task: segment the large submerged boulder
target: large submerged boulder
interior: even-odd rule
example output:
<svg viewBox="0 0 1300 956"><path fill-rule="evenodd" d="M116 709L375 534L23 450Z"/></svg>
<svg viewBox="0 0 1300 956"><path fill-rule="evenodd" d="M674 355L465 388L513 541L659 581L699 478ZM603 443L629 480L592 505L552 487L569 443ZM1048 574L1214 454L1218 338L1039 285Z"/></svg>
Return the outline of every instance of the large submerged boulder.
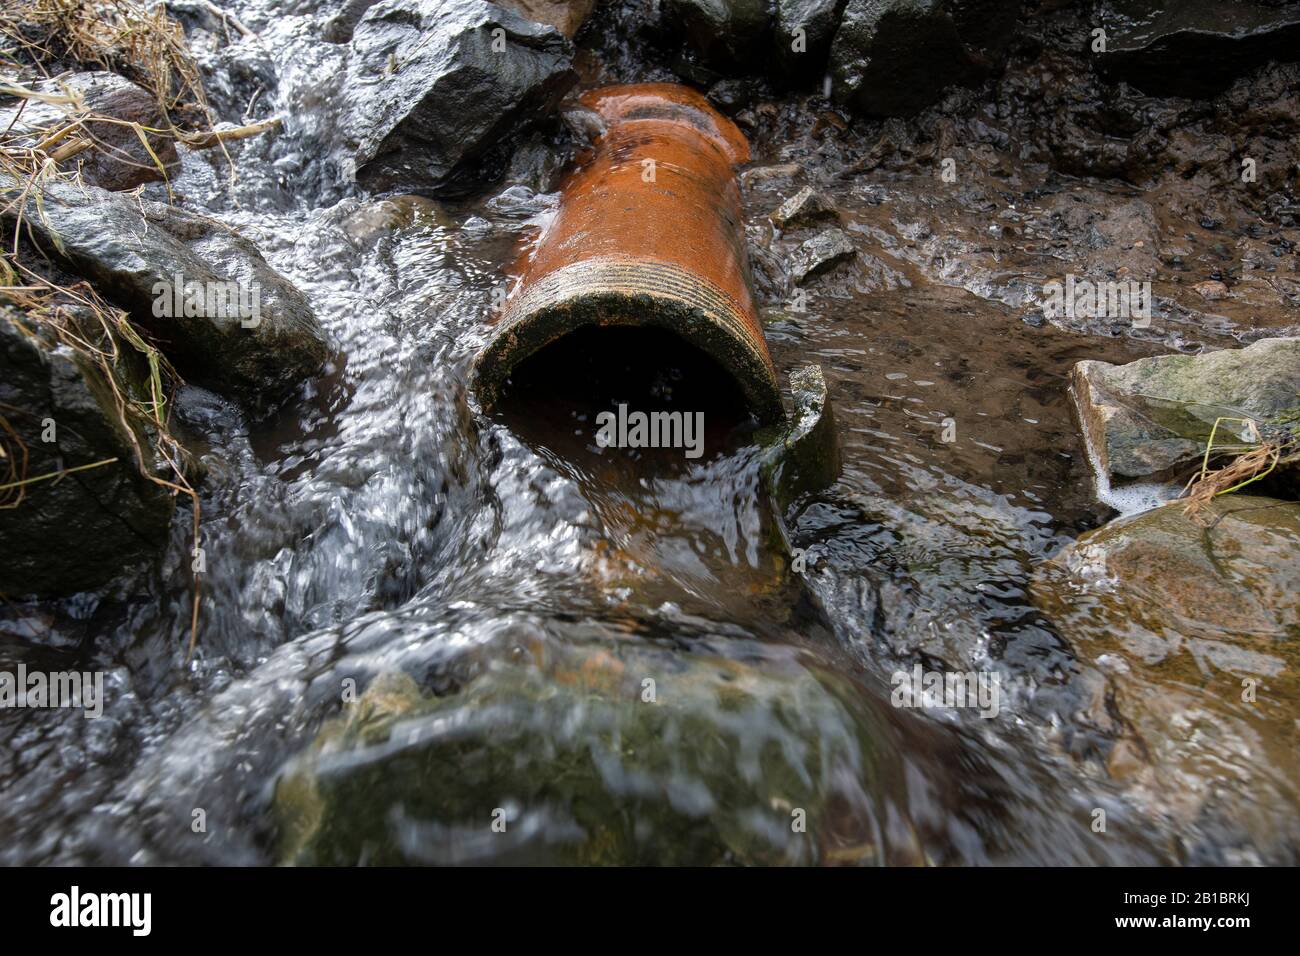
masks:
<svg viewBox="0 0 1300 956"><path fill-rule="evenodd" d="M618 643L532 650L510 663L496 663L453 694L428 697L408 674L383 674L277 778L273 799L283 861L302 864L547 863L693 865L829 861L840 846L854 849L840 859L917 861L906 821L891 817L892 845L882 846L879 800L898 783L899 768L879 742L885 718L845 680L795 659L750 664L717 656Z"/></svg>
<svg viewBox="0 0 1300 956"><path fill-rule="evenodd" d="M256 408L281 396L319 370L328 355L327 342L309 302L299 290L271 268L253 244L218 221L176 208L76 184L52 183L42 188L40 202L30 196L24 208L22 235L126 311L148 332L185 378L230 392ZM0 218L12 232L19 207L15 205L0 214ZM7 199L17 186L4 190Z"/></svg>
<svg viewBox="0 0 1300 956"><path fill-rule="evenodd" d="M1106 718L1120 734L1106 760L1110 775L1133 786L1133 793L1186 826L1196 823L1234 830L1229 839L1247 837L1256 847L1285 846L1294 836L1300 773L1300 503L1231 494L1212 501L1195 518L1184 515L1181 501L1117 521L1084 535L1038 571L1033 588L1035 601L1083 661L1103 677Z"/></svg>
<svg viewBox="0 0 1300 956"><path fill-rule="evenodd" d="M452 193L469 189L492 164L504 160L503 149L519 130L553 109L577 78L570 67L573 45L553 27L539 24L484 0L384 0L368 9L353 31L348 72L349 132L358 141L355 156L358 181L375 190L399 189L425 193Z"/></svg>
<svg viewBox="0 0 1300 956"><path fill-rule="evenodd" d="M1114 616L1116 624L1122 618L1168 640L1224 641L1242 646L1256 641L1261 648L1300 656L1300 645L1288 651L1282 642L1300 639L1300 503L1243 495L1218 496L1195 516L1184 514L1184 503L1175 501L1140 514L1122 518L1086 534L1054 559L1077 587L1078 604L1064 591L1053 602L1054 617L1069 626L1077 614ZM1079 619L1080 626L1098 626Z"/></svg>
<svg viewBox="0 0 1300 956"><path fill-rule="evenodd" d="M1097 59L1103 75L1113 80L1121 80L1153 95L1210 96L1225 89L1234 79L1273 60L1288 61L1300 59L1300 4L1289 2L1252 2L1248 0L1180 0L1176 4L1149 0L1107 0L1099 6L1099 23L1106 33L1106 49Z"/></svg>
<svg viewBox="0 0 1300 956"><path fill-rule="evenodd" d="M1185 479L1192 466L1200 463L1217 420L1216 448L1252 440L1251 427L1238 419L1251 419L1259 428L1300 406L1300 338L1262 339L1245 349L1230 349L1195 355L1174 354L1149 357L1121 366L1095 361L1078 362L1071 373L1072 390L1089 452L1103 478L1112 481Z"/></svg>
<svg viewBox="0 0 1300 956"><path fill-rule="evenodd" d="M119 359L109 373L84 355L58 342L40 323L6 306L0 306L0 426L0 485L24 480L30 483L0 493L0 597L59 597L99 587L117 576L128 566L149 559L164 546L175 501L170 491L139 473L136 448L149 454L152 436L138 417L123 414L115 389L130 403L149 399L139 369L131 367L131 348L118 341ZM92 318L77 332L89 342L101 342L104 332ZM67 471L62 477L30 481Z"/></svg>

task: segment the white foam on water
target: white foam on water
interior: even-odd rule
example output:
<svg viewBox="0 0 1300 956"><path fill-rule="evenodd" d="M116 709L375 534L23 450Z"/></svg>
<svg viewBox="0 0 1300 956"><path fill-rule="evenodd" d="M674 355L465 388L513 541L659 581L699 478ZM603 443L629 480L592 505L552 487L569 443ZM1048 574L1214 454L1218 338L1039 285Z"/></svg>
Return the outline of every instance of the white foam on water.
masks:
<svg viewBox="0 0 1300 956"><path fill-rule="evenodd" d="M1085 434L1085 446L1094 481L1095 494L1099 501L1126 516L1148 511L1178 497L1178 489L1170 484L1155 482L1137 482L1126 484L1118 488L1113 487L1106 469L1102 467L1091 442Z"/></svg>

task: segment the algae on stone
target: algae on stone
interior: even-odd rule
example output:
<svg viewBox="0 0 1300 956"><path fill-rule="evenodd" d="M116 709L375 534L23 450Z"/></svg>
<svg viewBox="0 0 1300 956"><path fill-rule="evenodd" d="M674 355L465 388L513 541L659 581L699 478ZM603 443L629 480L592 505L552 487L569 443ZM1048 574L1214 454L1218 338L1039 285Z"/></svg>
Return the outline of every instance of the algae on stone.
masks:
<svg viewBox="0 0 1300 956"><path fill-rule="evenodd" d="M1095 361L1078 362L1072 373L1072 389L1085 438L1099 468L1114 480L1185 478L1204 453L1212 428L1220 421L1216 446L1250 439L1246 426L1229 418L1250 418L1262 426L1300 404L1300 338L1263 339L1246 348L1224 350L1198 355L1159 355L1119 366Z"/></svg>
<svg viewBox="0 0 1300 956"><path fill-rule="evenodd" d="M280 850L283 861L301 864L492 862L708 864L810 862L823 858L832 846L862 846L873 841L874 801L898 769L886 764L875 738L881 725L869 702L843 679L791 659L759 665L638 644L590 648L568 647L491 666L453 695L425 698L407 675L386 675L282 772L275 786L274 809L281 826ZM798 810L806 814L806 828L794 827Z"/></svg>

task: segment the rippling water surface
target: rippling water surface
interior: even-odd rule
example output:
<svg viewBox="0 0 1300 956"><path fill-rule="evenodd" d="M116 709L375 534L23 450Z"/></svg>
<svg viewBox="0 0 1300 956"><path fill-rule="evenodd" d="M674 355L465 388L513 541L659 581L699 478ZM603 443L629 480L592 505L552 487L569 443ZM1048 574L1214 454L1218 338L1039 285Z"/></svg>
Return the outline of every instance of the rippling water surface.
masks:
<svg viewBox="0 0 1300 956"><path fill-rule="evenodd" d="M762 484L753 436L741 413L725 408L692 355L655 354L664 379L600 381L580 350L558 378L521 383L499 416L479 415L466 388L468 365L485 338L494 287L557 197L525 168L474 201L363 198L333 158L330 108L339 49L307 40L296 17L282 14L261 26L280 83L265 94L289 119L283 136L242 146L233 191L211 157L189 156L176 192L254 237L272 263L309 295L338 352L330 371L268 421L251 421L218 396L192 386L181 399L181 423L205 465L201 535L207 557L199 652L188 671L179 665L189 618L187 516L179 515L163 568L139 585L43 621L71 648L96 633L98 649L53 656L111 670L107 720L74 726L31 713L7 737L14 763L0 768L2 859L167 862L1165 862L1180 857L1166 822L1129 803L1089 758L1103 747L1077 657L1029 602L1034 566L1111 513L1095 502L1064 386L1071 363L1083 358L1127 360L1156 350L1137 338L1102 339L1024 323L1014 283L1042 265L1012 243L998 253L1004 270L935 280L916 265L907 211L927 203L928 184L836 179L803 132L766 142L759 165L796 161L838 201L862 250L887 233L893 253L818 281L806 312L791 312L767 215L791 188L778 178L747 180L747 217L771 349L780 372L817 362L827 374L844 464L838 483L792 508L788 524L810 567L792 573ZM667 399L671 408L711 401L709 452L699 459L595 447L590 410L564 391L575 384ZM890 674L916 665L998 675L1003 696L998 716L891 707ZM1109 809L1111 840L1096 840L1089 827L1093 807ZM968 213L956 202L936 213L956 221ZM206 833L191 827L197 807L206 812Z"/></svg>

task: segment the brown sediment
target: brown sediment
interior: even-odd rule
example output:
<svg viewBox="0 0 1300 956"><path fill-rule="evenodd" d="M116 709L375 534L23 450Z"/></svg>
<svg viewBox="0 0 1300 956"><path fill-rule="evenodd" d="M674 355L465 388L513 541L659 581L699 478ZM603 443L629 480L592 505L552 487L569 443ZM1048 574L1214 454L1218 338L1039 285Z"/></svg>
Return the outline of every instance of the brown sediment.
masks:
<svg viewBox="0 0 1300 956"><path fill-rule="evenodd" d="M767 424L783 418L780 394L749 286L740 199L734 168L749 159L748 146L741 132L694 91L671 83L608 87L585 94L581 103L599 114L606 127L589 158L570 173L563 184L558 212L514 271L517 278L492 337L474 364L474 388L485 410L493 407L507 378L521 361L556 340L584 326L640 325L666 328L717 360L737 382L759 421Z"/></svg>

